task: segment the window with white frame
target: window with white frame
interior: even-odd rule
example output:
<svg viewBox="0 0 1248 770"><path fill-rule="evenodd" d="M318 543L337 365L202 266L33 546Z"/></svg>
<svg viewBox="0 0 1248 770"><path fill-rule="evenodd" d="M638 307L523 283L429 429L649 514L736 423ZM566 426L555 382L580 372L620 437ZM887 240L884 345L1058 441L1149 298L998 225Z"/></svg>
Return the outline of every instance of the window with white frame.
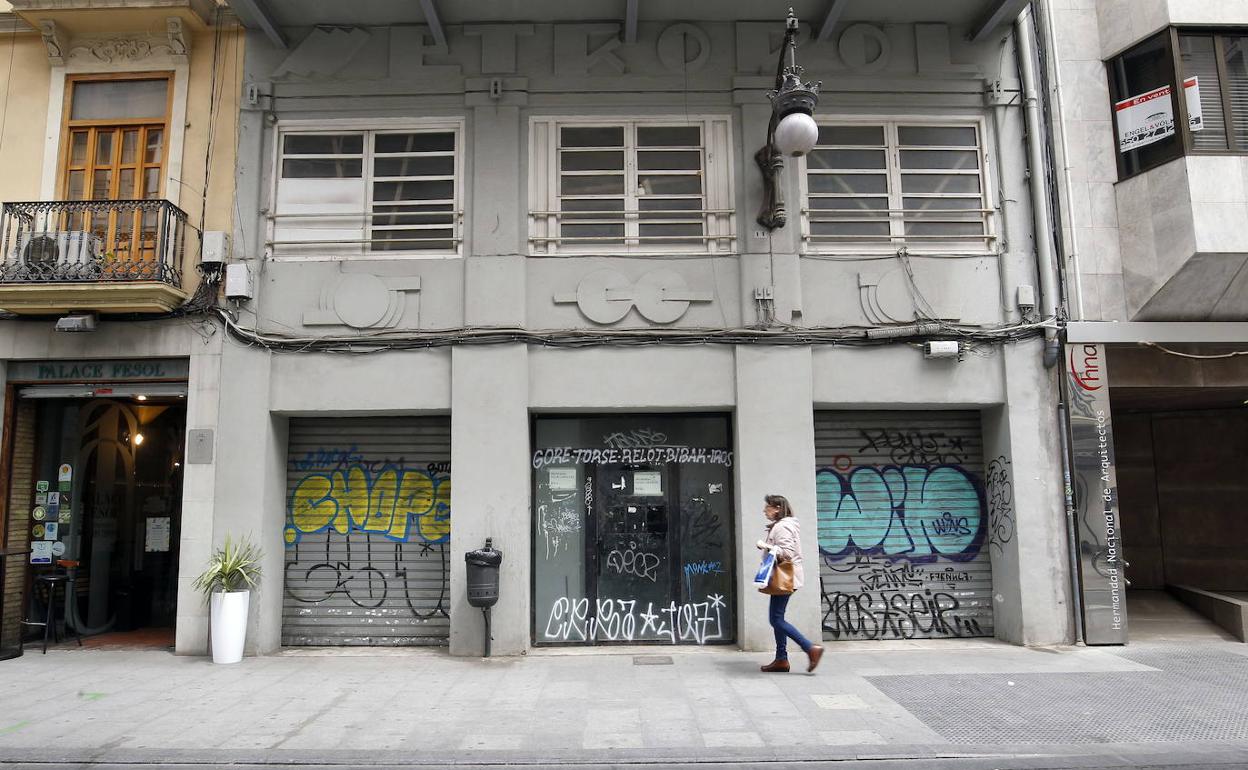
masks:
<svg viewBox="0 0 1248 770"><path fill-rule="evenodd" d="M349 258L354 257L454 256L460 253L462 237L460 130L457 125L418 129L282 131L278 136L278 165L270 245L275 257Z"/></svg>
<svg viewBox="0 0 1248 770"><path fill-rule="evenodd" d="M891 252L903 247L913 251L989 251L995 239L983 150L983 129L979 123L931 123L915 122L863 122L820 125L818 143L805 159L803 180L803 237L808 251Z"/></svg>
<svg viewBox="0 0 1248 770"><path fill-rule="evenodd" d="M689 252L724 253L735 249L730 156L731 140L729 118L610 120L539 118L532 121L530 164L530 241L532 254L641 253Z"/></svg>

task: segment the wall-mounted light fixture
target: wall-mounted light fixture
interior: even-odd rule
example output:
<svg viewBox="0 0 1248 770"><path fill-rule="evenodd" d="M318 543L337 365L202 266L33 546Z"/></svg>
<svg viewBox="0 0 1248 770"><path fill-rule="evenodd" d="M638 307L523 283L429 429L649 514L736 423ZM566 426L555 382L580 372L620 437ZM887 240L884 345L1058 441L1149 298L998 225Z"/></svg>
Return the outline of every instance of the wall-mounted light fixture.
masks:
<svg viewBox="0 0 1248 770"><path fill-rule="evenodd" d="M764 201L757 222L769 231L783 227L787 220L780 184L784 156L800 157L811 151L818 140L818 127L813 117L821 82L802 82L803 69L796 61L797 36L800 24L791 7L786 20L785 36L780 51L774 90L768 93L772 106L766 145L756 153L755 158L762 172L764 185Z"/></svg>
<svg viewBox="0 0 1248 770"><path fill-rule="evenodd" d="M91 313L84 314L73 314L62 317L57 320L55 326L55 330L59 332L69 332L73 333L88 332L94 332L97 327L97 318L95 314Z"/></svg>

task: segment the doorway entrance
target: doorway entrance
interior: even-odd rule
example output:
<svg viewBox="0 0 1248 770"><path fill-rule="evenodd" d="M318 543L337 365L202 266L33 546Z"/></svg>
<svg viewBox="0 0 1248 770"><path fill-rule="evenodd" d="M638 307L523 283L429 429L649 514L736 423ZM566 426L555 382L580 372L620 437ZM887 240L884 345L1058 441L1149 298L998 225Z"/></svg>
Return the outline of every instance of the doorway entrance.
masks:
<svg viewBox="0 0 1248 770"><path fill-rule="evenodd" d="M535 422L534 643L540 644L668 643L699 644L733 641L735 623L732 480L729 422L725 416L647 416L629 417L542 417Z"/></svg>
<svg viewBox="0 0 1248 770"><path fill-rule="evenodd" d="M178 557L181 524L182 470L186 412L184 397L137 394L124 397L56 398L34 387L23 391L20 409L34 416L28 468L15 461L11 483L11 500L26 500L30 505L10 507L10 529L24 526L30 550L26 574L27 587L41 571L67 571L71 577L70 600L64 605L63 623L72 630L106 643L127 644L126 633L139 646L172 647L176 616ZM25 601L27 616L37 616L46 598L28 590Z"/></svg>

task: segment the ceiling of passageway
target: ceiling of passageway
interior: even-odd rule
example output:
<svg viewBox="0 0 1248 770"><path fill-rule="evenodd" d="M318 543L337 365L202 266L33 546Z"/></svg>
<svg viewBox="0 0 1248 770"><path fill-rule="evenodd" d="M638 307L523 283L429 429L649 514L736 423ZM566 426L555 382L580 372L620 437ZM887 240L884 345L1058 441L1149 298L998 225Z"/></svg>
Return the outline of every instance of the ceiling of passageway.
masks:
<svg viewBox="0 0 1248 770"><path fill-rule="evenodd" d="M629 0L434 0L442 25L490 22L545 22L618 21L623 18ZM834 3L830 0L636 0L639 22L686 20L712 21L781 20L792 6L799 17L815 26L820 25ZM280 25L289 27L331 24L372 25L426 22L421 0L253 0L264 7ZM994 0L844 0L840 22L869 21L881 23L898 22L943 22L958 25L970 25L992 5ZM240 15L246 16L246 8L239 8Z"/></svg>

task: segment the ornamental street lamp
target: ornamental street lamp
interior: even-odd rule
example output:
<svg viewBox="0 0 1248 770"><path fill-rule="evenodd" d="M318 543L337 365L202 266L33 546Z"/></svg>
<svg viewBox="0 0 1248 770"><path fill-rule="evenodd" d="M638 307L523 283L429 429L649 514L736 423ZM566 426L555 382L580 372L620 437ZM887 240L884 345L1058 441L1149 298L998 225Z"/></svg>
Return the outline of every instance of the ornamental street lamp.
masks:
<svg viewBox="0 0 1248 770"><path fill-rule="evenodd" d="M766 145L756 153L755 158L762 172L764 187L764 200L757 222L769 231L784 227L787 220L780 182L784 156L800 157L810 152L817 142L818 127L813 117L821 82L811 83L802 81L803 68L796 63L796 39L799 29L798 20L790 7L786 22L786 28L777 66L775 89L767 93L772 105Z"/></svg>

